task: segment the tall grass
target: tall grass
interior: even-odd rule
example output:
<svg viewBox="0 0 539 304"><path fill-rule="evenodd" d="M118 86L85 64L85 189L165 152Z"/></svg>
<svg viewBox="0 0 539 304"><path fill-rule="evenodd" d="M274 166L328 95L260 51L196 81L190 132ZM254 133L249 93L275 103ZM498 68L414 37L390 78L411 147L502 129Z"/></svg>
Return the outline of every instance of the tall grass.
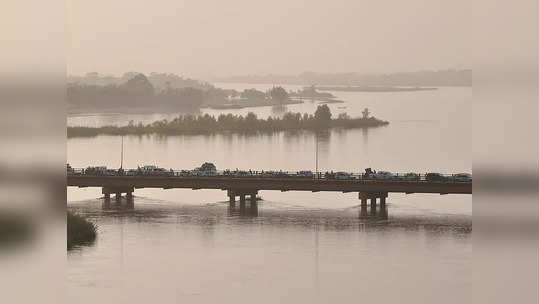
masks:
<svg viewBox="0 0 539 304"><path fill-rule="evenodd" d="M69 211L67 211L67 248L70 249L78 245L88 244L92 243L95 239L97 234L97 226L93 223L89 221L85 218L79 215Z"/></svg>

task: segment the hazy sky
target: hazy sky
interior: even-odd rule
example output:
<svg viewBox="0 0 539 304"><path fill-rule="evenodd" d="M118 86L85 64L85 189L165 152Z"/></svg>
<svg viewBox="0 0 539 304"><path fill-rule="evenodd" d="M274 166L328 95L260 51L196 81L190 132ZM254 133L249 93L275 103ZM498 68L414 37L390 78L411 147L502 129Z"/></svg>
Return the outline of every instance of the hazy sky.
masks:
<svg viewBox="0 0 539 304"><path fill-rule="evenodd" d="M81 74L91 71L119 74L129 71L152 72L170 72L193 76L280 73L298 73L308 70L320 72L384 72L411 71L423 69L471 68L472 55L471 30L471 1L467 0L330 0L274 0L270 1L240 0L68 0L68 34L67 65L68 73Z"/></svg>

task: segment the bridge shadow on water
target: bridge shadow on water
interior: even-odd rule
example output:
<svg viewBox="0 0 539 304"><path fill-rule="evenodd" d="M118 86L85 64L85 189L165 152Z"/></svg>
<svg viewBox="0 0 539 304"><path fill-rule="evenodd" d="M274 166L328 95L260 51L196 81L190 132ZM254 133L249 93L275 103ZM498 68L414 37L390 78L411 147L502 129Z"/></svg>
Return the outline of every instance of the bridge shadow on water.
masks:
<svg viewBox="0 0 539 304"><path fill-rule="evenodd" d="M115 211L128 210L133 210L135 209L134 202L134 198L131 196L130 198L126 197L111 199L104 198L101 206L103 211L117 210Z"/></svg>
<svg viewBox="0 0 539 304"><path fill-rule="evenodd" d="M469 236L472 230L472 223L471 216L461 215L426 214L420 213L413 215L399 213L397 206L395 215L390 213L391 205L382 206L378 205L354 206L343 209L314 209L306 207L259 200L253 204L248 200L243 204L229 204L229 202L216 202L203 204L187 205L176 202L159 201L141 197L135 197L135 203L124 196L117 200L96 199L68 204L68 208L91 218L107 222L119 218L124 220L142 223L157 223L165 225L192 225L207 229L215 229L221 226L234 226L240 229L255 226L268 226L289 229L322 229L328 231L397 231L424 231L437 234L453 234L461 236Z"/></svg>
<svg viewBox="0 0 539 304"><path fill-rule="evenodd" d="M234 204L229 204L228 209L228 216L234 217L232 216L251 217L258 217L259 215L258 207L258 203L248 203L250 204L245 204L238 206Z"/></svg>

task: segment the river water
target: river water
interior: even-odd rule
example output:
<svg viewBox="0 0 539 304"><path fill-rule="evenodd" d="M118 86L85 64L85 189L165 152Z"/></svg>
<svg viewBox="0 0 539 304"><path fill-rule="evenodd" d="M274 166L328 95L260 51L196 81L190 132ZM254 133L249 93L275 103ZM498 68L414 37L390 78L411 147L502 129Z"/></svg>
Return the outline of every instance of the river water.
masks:
<svg viewBox="0 0 539 304"><path fill-rule="evenodd" d="M380 303L408 301L418 303L462 303L471 301L472 197L464 195L389 194L387 216L381 216L380 210L361 212L357 193L317 193L261 191L257 210L229 210L226 193L219 190L136 189L134 209L123 204L104 209L101 188L69 189L68 193L68 208L86 215L99 226L98 240L92 245L78 248L68 253L68 298L84 303L99 301L120 303L171 302L206 303L225 302L248 303L321 303L356 300ZM471 172L471 88L441 88L433 91L382 93L331 92L346 103L328 104L334 116L346 111L350 116L359 116L366 107L378 118L390 121L389 126L365 130L334 130L319 136L319 170L363 171L365 167L396 172ZM312 133L300 131L260 135L130 136L124 138L124 168L153 163L166 168L193 168L207 161L215 163L219 169L315 170L315 138ZM68 161L74 168L102 164L116 169L120 164L121 137L100 136L95 138L74 138L68 140ZM68 117L68 124L94 126L175 118L176 114L90 114ZM313 113L318 102L307 102L282 109L267 107L233 110L201 110L209 114L254 112L260 117L283 115L285 111ZM247 88L268 89L269 85L217 84L218 87L241 89ZM295 86L284 86L288 89L300 88Z"/></svg>

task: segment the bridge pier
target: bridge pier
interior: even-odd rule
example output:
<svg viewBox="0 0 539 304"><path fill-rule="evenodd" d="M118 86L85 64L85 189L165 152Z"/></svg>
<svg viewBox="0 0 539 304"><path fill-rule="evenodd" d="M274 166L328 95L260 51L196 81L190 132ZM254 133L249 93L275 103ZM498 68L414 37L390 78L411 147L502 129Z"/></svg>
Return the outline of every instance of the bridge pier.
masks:
<svg viewBox="0 0 539 304"><path fill-rule="evenodd" d="M256 205L257 203L257 192L254 192L250 194L250 204L252 205Z"/></svg>
<svg viewBox="0 0 539 304"><path fill-rule="evenodd" d="M367 206L366 201L364 205L363 206L363 202L360 208L360 217L367 217L368 215Z"/></svg>
<svg viewBox="0 0 539 304"><path fill-rule="evenodd" d="M365 198L360 198L361 202L361 207L366 207L367 205L367 199Z"/></svg>
<svg viewBox="0 0 539 304"><path fill-rule="evenodd" d="M104 194L105 202L110 202L111 194L115 194L115 200L117 204L121 203L121 197L122 193L126 193L126 196L128 204L133 204L133 196L132 194L134 190L134 187L102 187L102 194Z"/></svg>
<svg viewBox="0 0 539 304"><path fill-rule="evenodd" d="M227 194L229 198L229 203L230 207L235 207L236 196L239 196L240 208L245 207L246 201L246 197L249 196L249 202L251 206L256 205L257 203L257 195L258 191L254 190L237 190L228 189Z"/></svg>
<svg viewBox="0 0 539 304"><path fill-rule="evenodd" d="M379 197L380 201L380 205L385 205L388 194L387 192L360 192L358 196L358 197L361 201L361 206L366 206L367 204L367 200L371 199L371 206L376 206L376 201Z"/></svg>
<svg viewBox="0 0 539 304"><path fill-rule="evenodd" d="M240 199L240 208L245 208L245 199L246 195L245 194L241 194L239 195Z"/></svg>

